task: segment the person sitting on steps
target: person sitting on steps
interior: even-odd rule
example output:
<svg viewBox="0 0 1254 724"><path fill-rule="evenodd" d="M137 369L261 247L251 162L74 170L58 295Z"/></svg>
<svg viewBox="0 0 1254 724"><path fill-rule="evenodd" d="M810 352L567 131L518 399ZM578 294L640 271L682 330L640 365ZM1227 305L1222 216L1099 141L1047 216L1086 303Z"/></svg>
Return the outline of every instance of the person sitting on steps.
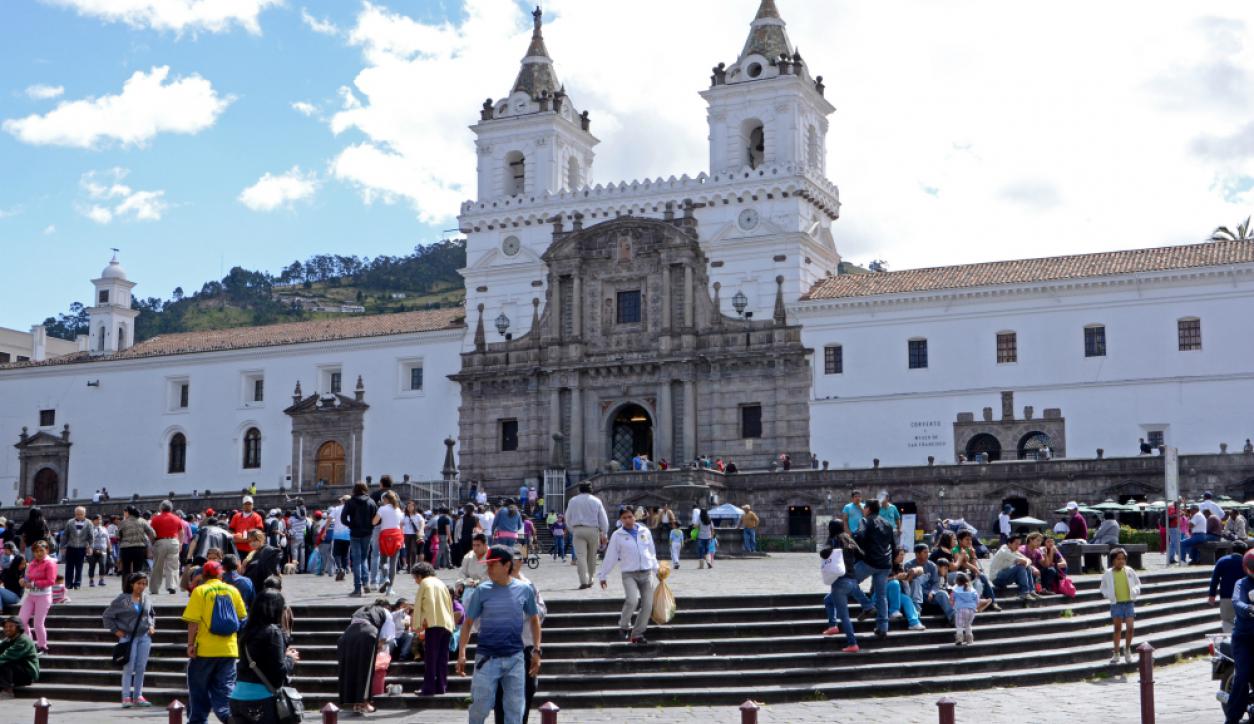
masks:
<svg viewBox="0 0 1254 724"><path fill-rule="evenodd" d="M1019 552L1022 540L1018 534L1012 534L1005 545L1001 546L991 560L989 566L989 576L994 586L1007 586L1013 583L1019 587L1019 600L1024 601L1039 600L1040 596L1035 593L1034 580L1030 570L1030 560Z"/></svg>

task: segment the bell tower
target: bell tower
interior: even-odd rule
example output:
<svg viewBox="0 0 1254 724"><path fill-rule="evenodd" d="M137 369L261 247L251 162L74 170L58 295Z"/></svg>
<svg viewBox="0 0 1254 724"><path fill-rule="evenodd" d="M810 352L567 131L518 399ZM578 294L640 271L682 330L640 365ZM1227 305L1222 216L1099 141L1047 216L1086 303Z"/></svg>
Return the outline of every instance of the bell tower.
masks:
<svg viewBox="0 0 1254 724"><path fill-rule="evenodd" d="M478 162L478 197L480 201L517 196L531 196L577 189L589 184L594 156L593 149L599 142L590 132L590 122L587 112L579 112L559 82L542 34L542 10L538 6L533 13L533 34L510 94L496 101L486 100L481 109L479 122L470 129L475 133Z"/></svg>
<svg viewBox="0 0 1254 724"><path fill-rule="evenodd" d="M799 50L792 45L774 0L762 0L740 55L729 65L720 62L713 70L710 88L701 94L708 104L710 173L719 173L771 166L794 165L812 170L822 177L826 174L826 136L829 116L835 109L824 97L822 77L812 78Z"/></svg>
<svg viewBox="0 0 1254 724"><path fill-rule="evenodd" d="M134 344L135 320L140 311L132 308L132 290L136 283L128 280L126 273L116 257L116 249L114 256L97 279L91 280L94 287L93 305L89 309L89 350L92 355L107 355L127 349Z"/></svg>

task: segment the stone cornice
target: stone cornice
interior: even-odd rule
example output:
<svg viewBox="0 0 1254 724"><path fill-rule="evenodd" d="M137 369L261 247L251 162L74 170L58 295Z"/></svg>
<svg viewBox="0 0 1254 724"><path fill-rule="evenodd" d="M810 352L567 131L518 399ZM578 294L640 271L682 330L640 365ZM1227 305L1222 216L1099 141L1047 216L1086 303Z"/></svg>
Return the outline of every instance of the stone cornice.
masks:
<svg viewBox="0 0 1254 724"><path fill-rule="evenodd" d="M715 203L724 199L742 202L745 196L772 197L786 194L801 196L833 219L839 216L839 190L815 169L803 165L774 164L755 169L745 167L737 171L689 176L636 180L560 192L463 203L459 217L459 227L463 233L547 223L558 214L570 215L582 213L587 224L593 218L610 217L643 205L661 214L667 201L674 202L677 210L687 198L696 203Z"/></svg>

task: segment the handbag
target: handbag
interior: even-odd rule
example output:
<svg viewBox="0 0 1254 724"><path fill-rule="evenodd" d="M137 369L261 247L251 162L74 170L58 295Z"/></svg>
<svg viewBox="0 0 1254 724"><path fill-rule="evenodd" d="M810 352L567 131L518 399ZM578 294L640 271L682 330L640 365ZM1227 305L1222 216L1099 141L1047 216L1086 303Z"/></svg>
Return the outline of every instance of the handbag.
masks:
<svg viewBox="0 0 1254 724"><path fill-rule="evenodd" d="M260 681L275 698L275 705L276 719L279 724L297 724L303 721L304 707L302 695L294 688L285 686L277 690L272 686L256 664L251 658L245 643L241 646L250 668L256 675Z"/></svg>
<svg viewBox="0 0 1254 724"><path fill-rule="evenodd" d="M130 637L124 641L116 642L111 654L111 660L115 665L124 666L130 661L131 656L132 644L137 634L138 629L141 622L144 618L145 609L141 605L141 610L138 614Z"/></svg>

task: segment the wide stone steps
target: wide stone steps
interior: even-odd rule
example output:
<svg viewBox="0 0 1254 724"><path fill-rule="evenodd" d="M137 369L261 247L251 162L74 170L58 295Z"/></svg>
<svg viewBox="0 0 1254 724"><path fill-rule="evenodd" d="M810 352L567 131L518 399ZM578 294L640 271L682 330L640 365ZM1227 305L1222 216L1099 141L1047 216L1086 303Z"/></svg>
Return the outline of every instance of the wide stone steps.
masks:
<svg viewBox="0 0 1254 724"><path fill-rule="evenodd" d="M735 704L749 697L768 702L959 689L1000 679L999 672L1010 672L1014 684L1085 677L1123 667L1109 667L1109 605L1098 596L1096 577L1077 579L1077 598L1050 597L1027 606L1012 598L1002 602L1006 610L977 615L974 645L955 648L952 631L940 617L924 616L928 631L905 631L903 621L894 621L887 641L874 640L871 620L856 624L863 653L840 654L844 638L818 635L826 623L819 593L687 598L671 625L650 627L648 646L631 646L617 639L618 602L608 599L551 601L545 627L545 660L537 701L552 699L564 708L616 705ZM107 662L113 638L101 628L97 607L70 604L49 617L53 651L42 659L44 677L30 692L37 696L114 701L121 673ZM1206 645L1204 634L1218 630L1218 615L1205 601L1208 570L1178 569L1143 575L1143 591L1137 605L1137 641L1151 641L1163 658L1200 652ZM354 606L295 606L295 645L303 652L294 684L317 705L336 698L335 642ZM146 678L146 696L158 704L185 697L185 630L177 615L182 606L158 600L158 632ZM422 662L393 663L388 682L402 684L407 695L377 699L379 707L464 708L469 692L469 678L450 677L450 693L422 700L410 693L422 679Z"/></svg>

